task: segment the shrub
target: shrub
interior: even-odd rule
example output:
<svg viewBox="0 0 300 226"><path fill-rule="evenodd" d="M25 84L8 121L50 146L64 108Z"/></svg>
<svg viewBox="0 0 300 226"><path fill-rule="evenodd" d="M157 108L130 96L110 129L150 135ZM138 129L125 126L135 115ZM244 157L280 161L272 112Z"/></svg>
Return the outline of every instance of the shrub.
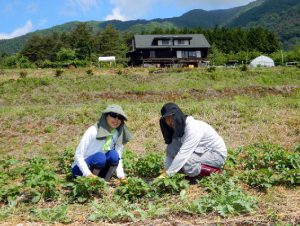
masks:
<svg viewBox="0 0 300 226"><path fill-rule="evenodd" d="M86 71L87 75L93 75L93 70L91 69L89 69Z"/></svg>
<svg viewBox="0 0 300 226"><path fill-rule="evenodd" d="M19 74L20 74L20 78L26 78L28 74L26 71L20 71Z"/></svg>
<svg viewBox="0 0 300 226"><path fill-rule="evenodd" d="M247 65L245 64L244 63L240 69L242 71L247 71L248 69Z"/></svg>
<svg viewBox="0 0 300 226"><path fill-rule="evenodd" d="M207 68L207 71L210 72L215 72L216 71L216 67L212 66L211 66Z"/></svg>
<svg viewBox="0 0 300 226"><path fill-rule="evenodd" d="M60 77L64 72L64 70L60 69L56 69L55 74L56 77Z"/></svg>

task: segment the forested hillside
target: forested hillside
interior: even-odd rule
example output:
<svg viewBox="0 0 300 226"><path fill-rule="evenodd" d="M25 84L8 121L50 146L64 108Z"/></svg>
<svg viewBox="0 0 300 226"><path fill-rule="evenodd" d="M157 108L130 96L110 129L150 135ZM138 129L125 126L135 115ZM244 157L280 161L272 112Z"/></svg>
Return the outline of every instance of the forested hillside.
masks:
<svg viewBox="0 0 300 226"><path fill-rule="evenodd" d="M281 41L285 47L290 47L294 45L300 44L300 0L267 0L258 7L254 7L250 9L236 18L227 25L233 27L237 27L237 26L246 28L253 27L263 27L276 33Z"/></svg>

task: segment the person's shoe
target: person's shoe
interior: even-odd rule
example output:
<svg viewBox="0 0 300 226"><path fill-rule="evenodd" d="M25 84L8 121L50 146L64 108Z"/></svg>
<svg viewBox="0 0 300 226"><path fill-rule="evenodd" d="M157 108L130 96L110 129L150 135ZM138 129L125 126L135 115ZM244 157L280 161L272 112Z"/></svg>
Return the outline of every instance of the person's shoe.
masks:
<svg viewBox="0 0 300 226"><path fill-rule="evenodd" d="M222 172L222 170L218 168L203 164L201 164L201 170L199 176L202 177L206 176L210 176L211 173L216 173L221 174Z"/></svg>

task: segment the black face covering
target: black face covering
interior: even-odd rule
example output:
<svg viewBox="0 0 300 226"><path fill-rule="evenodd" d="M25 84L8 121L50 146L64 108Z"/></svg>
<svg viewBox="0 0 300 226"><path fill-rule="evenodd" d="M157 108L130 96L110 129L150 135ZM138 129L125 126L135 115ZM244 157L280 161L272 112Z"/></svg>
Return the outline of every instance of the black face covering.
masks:
<svg viewBox="0 0 300 226"><path fill-rule="evenodd" d="M176 104L172 103L167 103L162 107L161 112L162 117L160 119L160 125L163 136L166 144L170 144L172 142L172 138L181 137L183 136L185 127L186 115L183 114L181 110ZM165 122L166 121L164 117L172 115L173 116L174 124L174 129L168 126Z"/></svg>

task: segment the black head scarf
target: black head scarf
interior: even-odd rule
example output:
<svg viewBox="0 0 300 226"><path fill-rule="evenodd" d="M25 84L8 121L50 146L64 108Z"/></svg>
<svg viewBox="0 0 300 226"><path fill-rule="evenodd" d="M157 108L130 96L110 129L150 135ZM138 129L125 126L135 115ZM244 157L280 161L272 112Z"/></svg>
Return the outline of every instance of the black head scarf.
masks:
<svg viewBox="0 0 300 226"><path fill-rule="evenodd" d="M186 122L186 117L181 110L176 104L172 103L167 103L162 107L161 112L160 125L163 136L166 144L170 144L172 142L172 138L181 137L183 136L185 128ZM171 115L173 116L174 124L174 129L168 126L165 122L165 121L164 117L169 116Z"/></svg>

